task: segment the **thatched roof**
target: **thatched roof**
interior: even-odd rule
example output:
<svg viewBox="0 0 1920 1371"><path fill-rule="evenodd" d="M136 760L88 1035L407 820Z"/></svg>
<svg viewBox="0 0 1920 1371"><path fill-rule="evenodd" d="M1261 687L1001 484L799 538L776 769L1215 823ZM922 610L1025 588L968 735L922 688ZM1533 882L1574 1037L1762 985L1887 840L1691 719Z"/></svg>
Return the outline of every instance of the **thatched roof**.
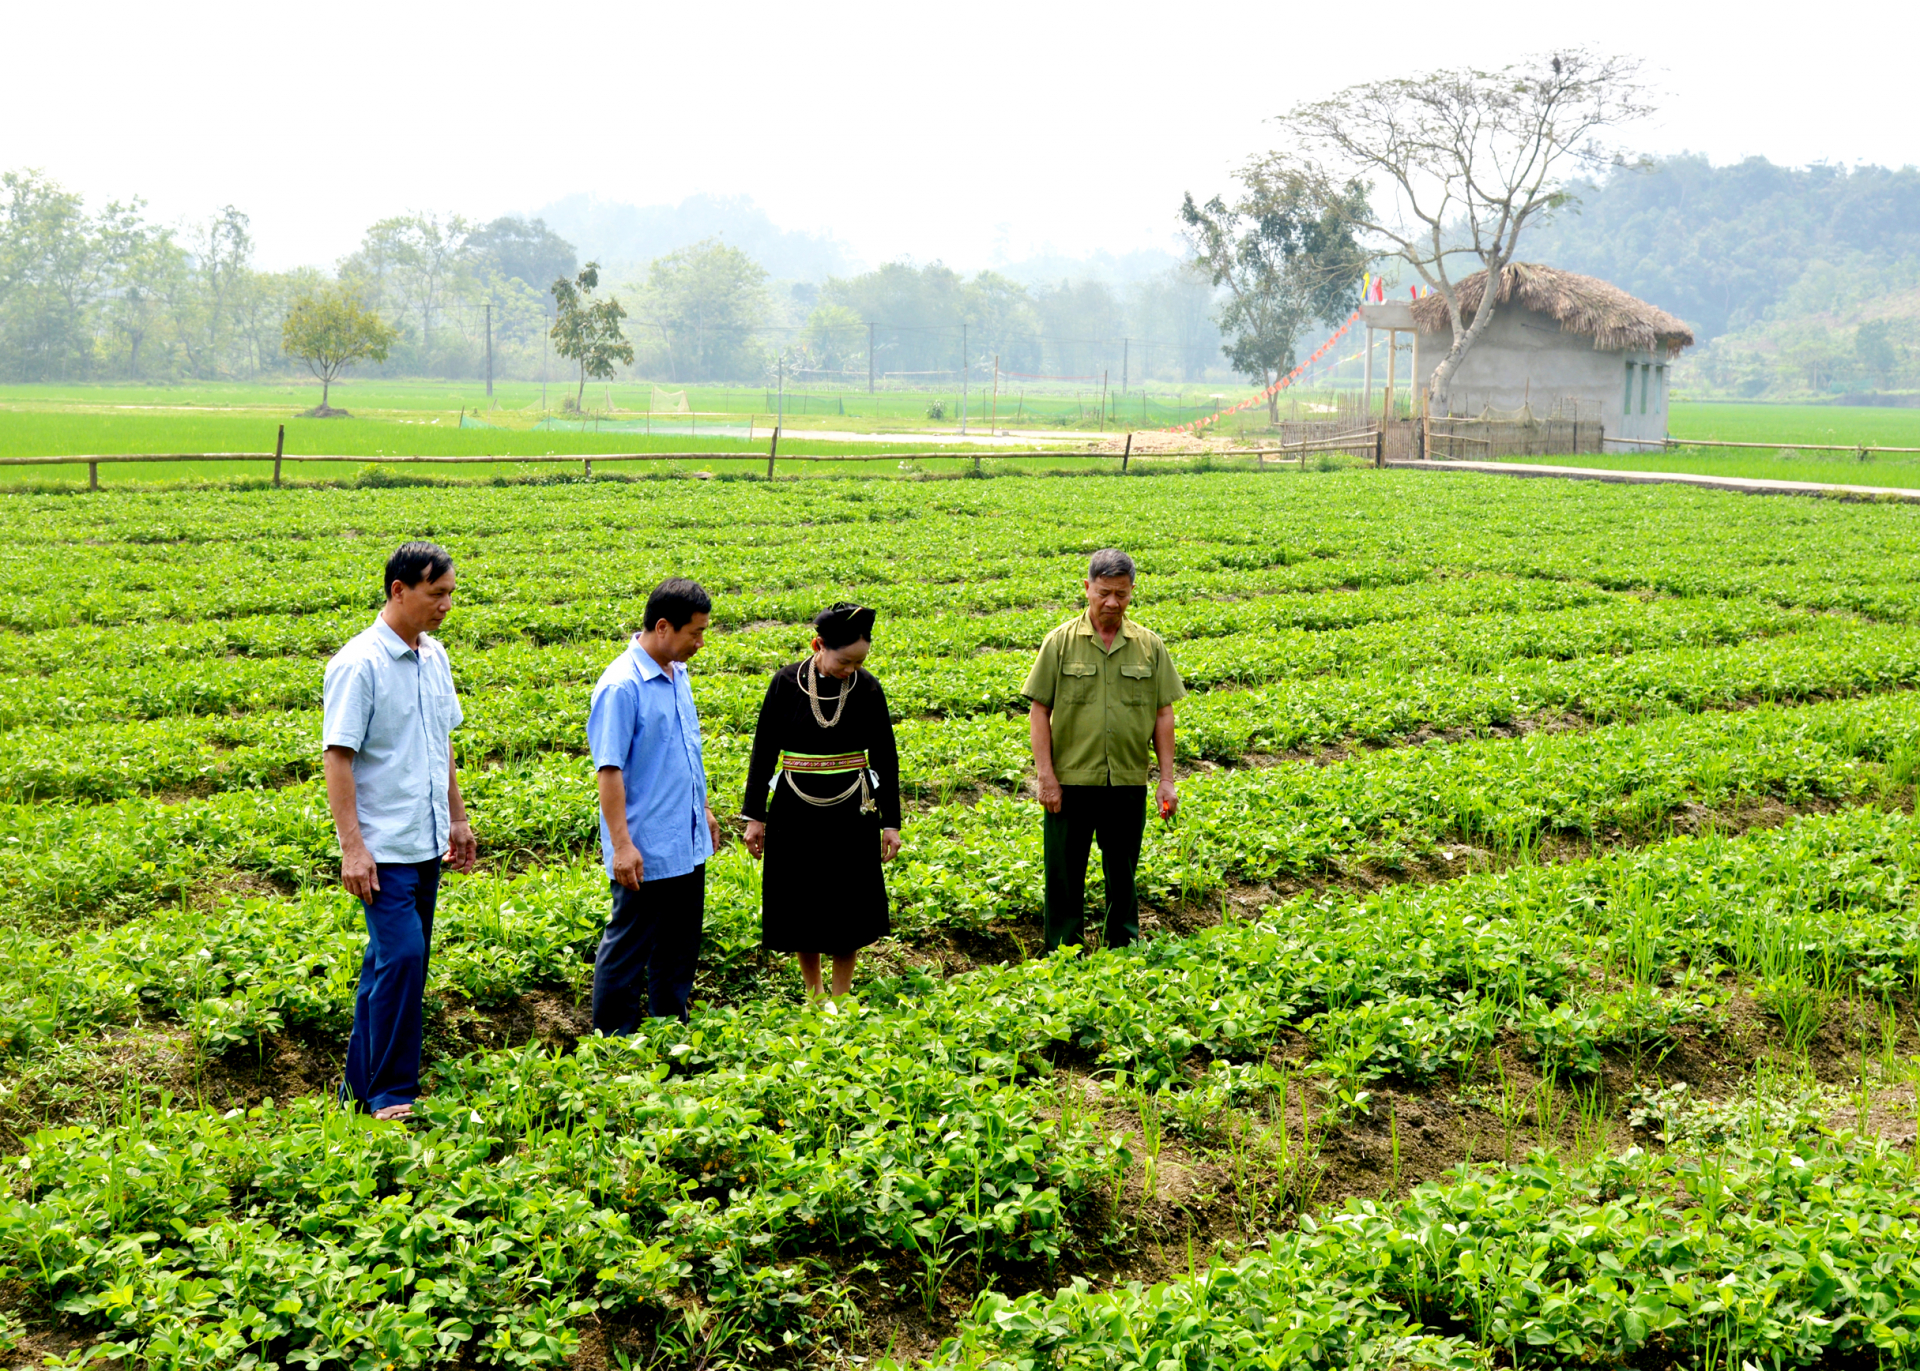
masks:
<svg viewBox="0 0 1920 1371"><path fill-rule="evenodd" d="M1496 307L1512 302L1556 320L1564 330L1593 337L1595 350L1606 351L1663 349L1671 355L1694 342L1693 333L1681 320L1624 292L1608 282L1539 264L1514 262L1504 269ZM1445 298L1433 293L1411 303L1416 322L1422 332L1451 332ZM1479 305L1485 285L1485 270L1464 278L1456 287L1463 318L1469 320Z"/></svg>

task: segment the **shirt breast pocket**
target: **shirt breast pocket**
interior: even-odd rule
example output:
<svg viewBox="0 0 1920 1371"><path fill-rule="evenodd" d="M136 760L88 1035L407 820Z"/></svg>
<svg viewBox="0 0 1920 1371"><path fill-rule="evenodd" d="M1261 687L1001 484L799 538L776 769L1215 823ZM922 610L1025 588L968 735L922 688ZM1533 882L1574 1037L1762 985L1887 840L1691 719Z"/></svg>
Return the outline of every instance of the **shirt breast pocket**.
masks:
<svg viewBox="0 0 1920 1371"><path fill-rule="evenodd" d="M1149 665L1122 664L1119 668L1121 697L1127 704L1143 704L1152 702L1152 682L1153 668Z"/></svg>
<svg viewBox="0 0 1920 1371"><path fill-rule="evenodd" d="M427 726L436 740L449 734L454 724L456 709L456 695L451 691L427 691L424 696L424 709Z"/></svg>
<svg viewBox="0 0 1920 1371"><path fill-rule="evenodd" d="M1063 702L1083 702L1092 698L1098 676L1098 668L1090 663L1066 662L1061 665L1060 697Z"/></svg>

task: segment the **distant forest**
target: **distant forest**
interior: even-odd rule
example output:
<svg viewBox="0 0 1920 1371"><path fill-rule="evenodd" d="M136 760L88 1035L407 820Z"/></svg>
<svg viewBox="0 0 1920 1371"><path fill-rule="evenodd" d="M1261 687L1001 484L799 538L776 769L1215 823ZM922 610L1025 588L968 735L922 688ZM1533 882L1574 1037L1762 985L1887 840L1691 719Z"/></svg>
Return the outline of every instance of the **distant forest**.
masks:
<svg viewBox="0 0 1920 1371"><path fill-rule="evenodd" d="M602 287L626 307L637 374L672 382L864 382L868 369L906 384L952 385L963 365L980 377L993 367L1034 376L1109 378L1110 386L1226 380L1214 290L1181 266L1103 276L1074 270L959 273L938 263L852 270L833 240L781 232L747 202L697 200L668 215L588 202L556 201L559 229L539 217L397 216L370 224L358 246L330 267L271 273L257 268L247 214L232 205L198 224L157 224L138 200L93 206L40 172L0 175L0 381L243 379L288 373L279 330L290 301L328 281L348 282L400 330L400 342L376 375L478 377L485 367L490 320L495 375L529 378L566 372L544 353L553 279L576 271L584 254L562 233L588 231L603 259ZM1758 157L1724 167L1688 154L1573 187L1575 202L1521 243L1521 256L1599 276L1688 320L1698 335L1677 373L1683 394L1804 399L1853 393L1920 394L1920 170L1778 166ZM664 250L672 234L734 222L745 228Z"/></svg>
<svg viewBox="0 0 1920 1371"><path fill-rule="evenodd" d="M260 378L294 371L281 351L281 324L294 300L327 284L343 283L399 331L386 363L361 367L362 375L478 378L491 360L495 376L531 379L571 372L547 351L553 283L581 266L581 251L540 217L507 216L486 222L418 213L379 220L334 266L273 273L256 268L249 216L231 205L200 224L154 223L139 200L94 206L42 173L19 170L0 176L0 380L18 382L163 381ZM1002 371L1121 386L1226 379L1212 287L1179 265L1120 284L1083 276L1024 282L990 271L967 276L941 265L892 264L808 280L780 279L751 251L715 234L639 262L604 261L599 290L622 301L637 375L671 382L864 383L869 372L902 384L953 385L965 367L977 379ZM788 269L810 269L821 242L763 226L755 243ZM636 214L609 219L626 245L659 244L662 228ZM702 202L693 210L716 223L745 202Z"/></svg>
<svg viewBox="0 0 1920 1371"><path fill-rule="evenodd" d="M1686 353L1676 382L1687 392L1703 395L1779 398L1920 390L1920 169L1781 167L1759 157L1715 168L1702 156L1684 155L1573 188L1579 202L1523 244L1521 256L1604 278L1686 320L1696 331L1696 346Z"/></svg>

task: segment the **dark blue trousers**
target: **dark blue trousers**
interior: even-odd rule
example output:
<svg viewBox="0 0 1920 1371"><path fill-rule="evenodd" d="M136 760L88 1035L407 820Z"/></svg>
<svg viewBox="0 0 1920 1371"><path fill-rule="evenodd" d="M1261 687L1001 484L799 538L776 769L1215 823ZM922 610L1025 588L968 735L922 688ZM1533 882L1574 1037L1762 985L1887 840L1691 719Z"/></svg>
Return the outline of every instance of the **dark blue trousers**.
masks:
<svg viewBox="0 0 1920 1371"><path fill-rule="evenodd" d="M345 1093L370 1112L413 1100L418 1096L422 1038L422 1003L440 870L439 858L419 863L377 864L379 889L364 907L369 940L362 966L345 1068Z"/></svg>
<svg viewBox="0 0 1920 1371"><path fill-rule="evenodd" d="M704 907L704 863L685 875L643 882L636 891L611 881L612 913L595 957L593 988L593 1027L606 1035L632 1034L643 1016L641 994L644 984L648 1014L687 1020L688 1006L703 935Z"/></svg>

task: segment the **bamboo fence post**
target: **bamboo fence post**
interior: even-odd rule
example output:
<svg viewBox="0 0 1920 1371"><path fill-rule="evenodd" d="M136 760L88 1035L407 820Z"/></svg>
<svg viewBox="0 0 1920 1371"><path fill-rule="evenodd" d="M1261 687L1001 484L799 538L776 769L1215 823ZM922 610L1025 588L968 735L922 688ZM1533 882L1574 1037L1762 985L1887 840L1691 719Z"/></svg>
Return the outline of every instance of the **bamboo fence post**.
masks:
<svg viewBox="0 0 1920 1371"><path fill-rule="evenodd" d="M88 462L89 478L89 489L95 491L99 490L98 475L98 462Z"/></svg>
<svg viewBox="0 0 1920 1371"><path fill-rule="evenodd" d="M1127 471L1129 465L1131 446L1134 434L1130 431L1126 437L1125 447L1123 451L1121 470L1123 474Z"/></svg>
<svg viewBox="0 0 1920 1371"><path fill-rule="evenodd" d="M771 436L767 469L767 481L773 482L775 474L775 461L780 430L777 424Z"/></svg>
<svg viewBox="0 0 1920 1371"><path fill-rule="evenodd" d="M285 427L282 423L278 428L274 457L273 485L277 488L282 485L282 461Z"/></svg>

